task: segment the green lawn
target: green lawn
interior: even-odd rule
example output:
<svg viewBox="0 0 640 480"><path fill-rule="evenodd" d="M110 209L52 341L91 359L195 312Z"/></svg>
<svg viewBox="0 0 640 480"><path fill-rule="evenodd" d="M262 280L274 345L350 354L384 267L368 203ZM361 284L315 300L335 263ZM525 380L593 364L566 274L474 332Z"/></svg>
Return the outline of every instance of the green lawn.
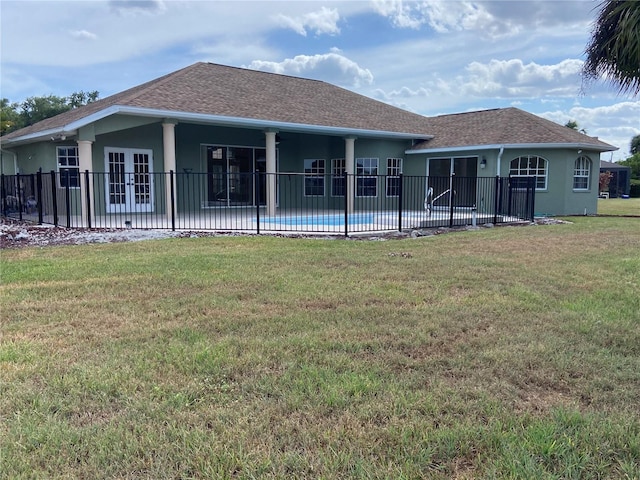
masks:
<svg viewBox="0 0 640 480"><path fill-rule="evenodd" d="M640 217L640 198L630 198L628 199L616 198L610 199L598 199L597 213L601 215L631 215Z"/></svg>
<svg viewBox="0 0 640 480"><path fill-rule="evenodd" d="M568 224L485 229L404 240L375 241L232 237L177 239L129 243L6 250L1 252L0 407L0 478L350 478L371 479L530 478L631 479L640 477L640 233L636 218L576 217Z"/></svg>

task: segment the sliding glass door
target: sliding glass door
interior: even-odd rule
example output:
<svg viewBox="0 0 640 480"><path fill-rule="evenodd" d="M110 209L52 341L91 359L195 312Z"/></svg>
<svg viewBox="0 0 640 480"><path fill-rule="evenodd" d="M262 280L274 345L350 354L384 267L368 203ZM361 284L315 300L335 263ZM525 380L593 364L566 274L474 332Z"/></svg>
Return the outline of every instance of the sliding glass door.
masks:
<svg viewBox="0 0 640 480"><path fill-rule="evenodd" d="M206 168L206 206L226 206L255 205L257 200L262 205L265 198L264 191L266 187L263 176L256 173L266 171L266 156L265 149L260 148L221 146L205 146ZM255 199L256 182L260 182L260 198Z"/></svg>
<svg viewBox="0 0 640 480"><path fill-rule="evenodd" d="M454 207L472 207L476 202L476 194L477 172L478 157L456 157L452 158L440 158L430 159L428 164L429 186L433 188L433 198L436 199L434 203L434 207L450 207L452 201Z"/></svg>

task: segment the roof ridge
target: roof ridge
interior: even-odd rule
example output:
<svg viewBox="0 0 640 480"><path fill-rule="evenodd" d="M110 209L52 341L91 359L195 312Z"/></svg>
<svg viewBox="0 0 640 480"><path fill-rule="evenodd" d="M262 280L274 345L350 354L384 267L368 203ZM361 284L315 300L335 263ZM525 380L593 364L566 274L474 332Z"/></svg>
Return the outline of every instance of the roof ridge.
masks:
<svg viewBox="0 0 640 480"><path fill-rule="evenodd" d="M238 70L244 72L250 72L260 74L272 75L272 76L292 78L293 79L326 84L334 87L343 88L336 85L334 85L326 81L318 79L310 78L282 73L273 72L251 68L245 67L239 67L231 65L220 64L213 62L199 62L191 66L193 66L201 64Z"/></svg>
<svg viewBox="0 0 640 480"><path fill-rule="evenodd" d="M508 107L502 108L496 107L498 108L492 108L473 110L462 112L447 113L433 116L425 116L425 118L434 119L446 117L457 116L469 115L478 114L495 111L504 110L515 107Z"/></svg>
<svg viewBox="0 0 640 480"><path fill-rule="evenodd" d="M194 69L197 66L203 64L203 62L198 62L173 72L171 72L162 76L148 81L140 85L135 86L128 89L105 98L104 100L121 95L123 96L124 102L116 102L114 105L133 101L134 100L147 92L150 87L161 85L174 78L183 74L187 71ZM129 96L126 92L130 92Z"/></svg>

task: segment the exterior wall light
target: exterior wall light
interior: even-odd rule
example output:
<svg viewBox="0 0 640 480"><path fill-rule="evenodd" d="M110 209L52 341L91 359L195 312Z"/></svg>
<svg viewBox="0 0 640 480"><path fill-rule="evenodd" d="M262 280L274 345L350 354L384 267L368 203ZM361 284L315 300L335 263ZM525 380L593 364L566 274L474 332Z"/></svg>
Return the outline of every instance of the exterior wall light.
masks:
<svg viewBox="0 0 640 480"><path fill-rule="evenodd" d="M487 161L485 157L483 157L480 163L480 168L483 169L486 167L487 163Z"/></svg>

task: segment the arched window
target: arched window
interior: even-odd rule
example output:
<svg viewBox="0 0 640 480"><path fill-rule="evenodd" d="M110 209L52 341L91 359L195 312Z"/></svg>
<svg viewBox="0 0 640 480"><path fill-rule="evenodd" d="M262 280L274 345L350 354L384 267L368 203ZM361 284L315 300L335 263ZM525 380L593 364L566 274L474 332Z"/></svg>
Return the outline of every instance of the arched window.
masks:
<svg viewBox="0 0 640 480"><path fill-rule="evenodd" d="M574 168L573 185L573 190L589 190L591 168L592 162L587 156L581 156L576 159Z"/></svg>
<svg viewBox="0 0 640 480"><path fill-rule="evenodd" d="M547 184L548 162L544 158L536 156L522 156L511 160L510 166L510 177L525 177L536 176L536 190L546 190Z"/></svg>

